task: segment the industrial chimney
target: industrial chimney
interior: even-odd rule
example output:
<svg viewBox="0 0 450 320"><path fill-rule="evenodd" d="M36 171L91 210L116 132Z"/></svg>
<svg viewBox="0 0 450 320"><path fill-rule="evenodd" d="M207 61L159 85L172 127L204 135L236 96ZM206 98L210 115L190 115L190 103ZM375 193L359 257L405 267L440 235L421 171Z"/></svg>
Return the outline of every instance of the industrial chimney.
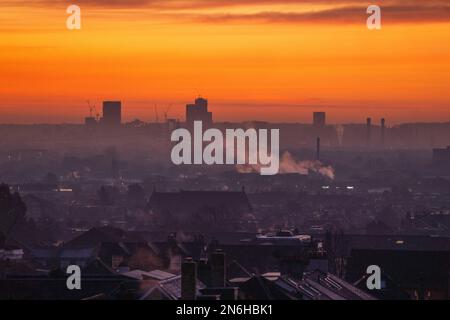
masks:
<svg viewBox="0 0 450 320"><path fill-rule="evenodd" d="M226 279L225 253L222 250L218 249L213 252L211 256L211 281L212 287L225 287Z"/></svg>
<svg viewBox="0 0 450 320"><path fill-rule="evenodd" d="M196 300L197 278L197 266L195 262L194 262L192 258L186 258L182 264L181 269L181 300Z"/></svg>
<svg viewBox="0 0 450 320"><path fill-rule="evenodd" d="M316 160L319 161L320 161L320 155L321 141L320 137L317 137L316 146Z"/></svg>
<svg viewBox="0 0 450 320"><path fill-rule="evenodd" d="M366 133L366 141L367 147L370 147L371 143L371 132L372 120L369 116L369 118L367 118Z"/></svg>
<svg viewBox="0 0 450 320"><path fill-rule="evenodd" d="M384 148L385 142L385 127L386 121L383 117L381 120L381 144Z"/></svg>

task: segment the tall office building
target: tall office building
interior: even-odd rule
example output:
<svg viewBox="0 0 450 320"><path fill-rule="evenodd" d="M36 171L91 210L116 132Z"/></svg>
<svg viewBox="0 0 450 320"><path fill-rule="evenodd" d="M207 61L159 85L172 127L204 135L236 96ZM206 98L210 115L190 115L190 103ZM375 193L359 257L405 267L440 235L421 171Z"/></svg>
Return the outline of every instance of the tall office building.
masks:
<svg viewBox="0 0 450 320"><path fill-rule="evenodd" d="M103 104L103 113L102 124L109 126L120 126L121 124L121 102L119 101L104 101Z"/></svg>
<svg viewBox="0 0 450 320"><path fill-rule="evenodd" d="M314 127L325 127L326 123L326 113L324 112L314 112L313 115L313 123Z"/></svg>
<svg viewBox="0 0 450 320"><path fill-rule="evenodd" d="M212 113L208 111L208 101L205 99L200 97L196 99L194 104L190 104L186 105L186 123L191 124L195 121L202 121L204 125L208 125L212 124Z"/></svg>

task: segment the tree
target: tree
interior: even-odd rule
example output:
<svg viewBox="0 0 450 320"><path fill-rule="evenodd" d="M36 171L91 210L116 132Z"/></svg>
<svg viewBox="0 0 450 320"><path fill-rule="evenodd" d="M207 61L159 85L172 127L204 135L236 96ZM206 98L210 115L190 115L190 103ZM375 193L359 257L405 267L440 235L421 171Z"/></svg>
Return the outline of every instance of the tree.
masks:
<svg viewBox="0 0 450 320"><path fill-rule="evenodd" d="M17 192L11 193L9 186L5 184L0 184L0 231L5 235L6 239L10 234L14 227L23 222L26 222L26 206Z"/></svg>
<svg viewBox="0 0 450 320"><path fill-rule="evenodd" d="M41 241L43 240L50 243L55 242L58 240L58 234L61 230L61 226L56 219L46 215L41 215L37 221L37 228L39 229Z"/></svg>
<svg viewBox="0 0 450 320"><path fill-rule="evenodd" d="M388 235L393 233L393 231L387 224L382 221L379 220L375 220L370 222L366 225L366 233L370 235Z"/></svg>
<svg viewBox="0 0 450 320"><path fill-rule="evenodd" d="M127 199L128 203L132 206L137 206L135 207L143 206L145 203L145 192L143 188L140 184L132 184L128 186L127 195Z"/></svg>
<svg viewBox="0 0 450 320"><path fill-rule="evenodd" d="M112 186L101 186L97 193L99 201L101 205L108 206L113 205L118 198L120 194L119 190L116 187Z"/></svg>
<svg viewBox="0 0 450 320"><path fill-rule="evenodd" d="M49 172L43 177L42 182L47 184L54 185L58 185L58 181L59 182L57 175L56 177L56 174Z"/></svg>

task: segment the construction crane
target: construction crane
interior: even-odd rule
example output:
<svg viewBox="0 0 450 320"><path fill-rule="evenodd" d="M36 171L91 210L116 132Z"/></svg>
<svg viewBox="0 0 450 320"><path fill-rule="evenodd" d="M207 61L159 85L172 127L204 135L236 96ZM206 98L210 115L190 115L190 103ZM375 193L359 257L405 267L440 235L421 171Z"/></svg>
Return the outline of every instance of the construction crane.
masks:
<svg viewBox="0 0 450 320"><path fill-rule="evenodd" d="M85 101L87 102L90 112L90 116L92 119L93 115L93 111L95 111L95 105L91 105L90 100Z"/></svg>
<svg viewBox="0 0 450 320"><path fill-rule="evenodd" d="M98 123L100 116L101 115L97 112L96 108L96 105L91 105L90 100L87 100L87 103L89 107L90 113L90 117L93 118L95 112L95 119Z"/></svg>

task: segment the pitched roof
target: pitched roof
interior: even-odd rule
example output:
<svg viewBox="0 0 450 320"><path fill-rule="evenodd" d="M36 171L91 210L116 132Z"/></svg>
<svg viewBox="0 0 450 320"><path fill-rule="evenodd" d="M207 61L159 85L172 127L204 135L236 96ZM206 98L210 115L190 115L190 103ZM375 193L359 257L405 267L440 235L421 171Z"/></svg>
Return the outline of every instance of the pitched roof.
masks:
<svg viewBox="0 0 450 320"><path fill-rule="evenodd" d="M98 246L94 247L80 248L62 248L62 249L59 254L59 257L63 259L65 258L76 259L76 258L81 259L88 259L93 257L97 255L98 251Z"/></svg>
<svg viewBox="0 0 450 320"><path fill-rule="evenodd" d="M95 227L75 238L65 244L64 247L83 247L94 246L103 243L148 243L142 237L135 233L130 232L117 228L106 226L108 227Z"/></svg>
<svg viewBox="0 0 450 320"><path fill-rule="evenodd" d="M87 275L105 275L116 276L120 276L120 274L119 274L108 265L101 259L99 258L95 258L89 265L83 269L83 273Z"/></svg>
<svg viewBox="0 0 450 320"><path fill-rule="evenodd" d="M250 211L253 210L251 206L245 191L238 192L220 191L191 191L169 192L155 192L150 197L148 205L151 208L162 210L167 210L173 212L181 211L184 212L193 212L205 207L211 207L215 208L220 207L235 208L240 207L244 207Z"/></svg>
<svg viewBox="0 0 450 320"><path fill-rule="evenodd" d="M240 263L235 260L232 260L230 264L229 263L226 269L227 271L227 279L244 278L251 277L251 275Z"/></svg>
<svg viewBox="0 0 450 320"><path fill-rule="evenodd" d="M240 290L244 295L246 299L255 300L294 300L298 299L289 291L284 289L283 287L276 283L276 279L259 275L253 276L243 283L238 286Z"/></svg>
<svg viewBox="0 0 450 320"><path fill-rule="evenodd" d="M166 298L164 299L177 300L181 299L181 276L179 275L174 277L173 277L166 280L160 281L158 285L148 290L139 300L143 300L152 299L156 289L162 297ZM205 288L205 285L201 282L197 280L197 291Z"/></svg>
<svg viewBox="0 0 450 320"><path fill-rule="evenodd" d="M169 273L161 270L145 271L136 269L131 271L122 273L122 275L136 279L141 280L153 279L156 280L161 281L170 279L177 276L175 274Z"/></svg>
<svg viewBox="0 0 450 320"><path fill-rule="evenodd" d="M261 275L256 275L246 279L239 280L235 283L241 283L239 287L243 290L247 298L270 299L292 299L315 300L375 300L375 298L349 283L333 275L319 271L313 271L315 272L305 273L302 280L297 280L293 279L288 276L282 276L277 272L271 272Z"/></svg>
<svg viewBox="0 0 450 320"><path fill-rule="evenodd" d="M384 250L407 251L450 251L450 237L439 237L424 235L353 235L349 234L343 236L348 245L347 244L348 249L363 249Z"/></svg>

